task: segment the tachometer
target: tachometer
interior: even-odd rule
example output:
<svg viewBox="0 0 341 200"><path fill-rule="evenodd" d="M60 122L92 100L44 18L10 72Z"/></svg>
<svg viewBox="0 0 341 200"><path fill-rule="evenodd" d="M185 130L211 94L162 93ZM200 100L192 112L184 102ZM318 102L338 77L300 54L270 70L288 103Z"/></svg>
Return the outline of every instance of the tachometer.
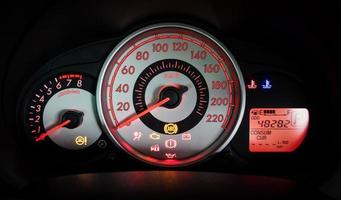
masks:
<svg viewBox="0 0 341 200"><path fill-rule="evenodd" d="M91 77L83 73L57 73L43 79L37 85L33 86L31 91L27 94L24 112L24 124L27 135L34 144L54 144L64 149L73 150L78 150L85 149L93 145L99 139L102 134L102 130L98 124L95 109L95 97L92 93L95 88L95 80Z"/></svg>
<svg viewBox="0 0 341 200"><path fill-rule="evenodd" d="M224 148L232 139L241 121L245 104L245 92L243 80L239 67L229 51L216 39L200 29L185 25L173 24L158 24L141 29L128 36L111 52L104 65L100 75L97 91L97 104L101 122L113 140L128 153L139 159L152 164L164 166L183 166L202 160Z"/></svg>

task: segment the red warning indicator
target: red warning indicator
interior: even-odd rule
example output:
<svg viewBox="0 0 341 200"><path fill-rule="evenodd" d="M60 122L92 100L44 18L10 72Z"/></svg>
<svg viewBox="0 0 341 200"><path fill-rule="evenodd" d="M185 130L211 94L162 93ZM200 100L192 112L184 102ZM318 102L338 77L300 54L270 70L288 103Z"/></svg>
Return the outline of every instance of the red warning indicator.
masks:
<svg viewBox="0 0 341 200"><path fill-rule="evenodd" d="M249 143L249 150L252 152L291 152L296 150L300 145L303 141L306 135L308 129L309 121L309 113L307 109L303 108L254 108L250 110Z"/></svg>

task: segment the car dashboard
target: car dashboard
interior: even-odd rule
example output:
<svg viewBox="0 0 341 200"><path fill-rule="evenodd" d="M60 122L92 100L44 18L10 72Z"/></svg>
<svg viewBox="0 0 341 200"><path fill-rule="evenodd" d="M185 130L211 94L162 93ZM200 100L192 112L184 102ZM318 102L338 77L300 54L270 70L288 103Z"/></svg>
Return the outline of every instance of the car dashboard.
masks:
<svg viewBox="0 0 341 200"><path fill-rule="evenodd" d="M315 197L319 199L340 198L340 160L337 155L340 136L338 129L340 106L339 92L340 88L339 23L337 10L340 2L280 2L264 3L249 1L173 1L169 2L128 0L119 2L109 1L57 1L27 2L18 8L15 2L8 1L4 9L6 30L1 34L3 42L1 62L1 145L0 183L6 190L1 196L5 199L47 198L54 199L140 198L158 199L191 198L274 199L285 199Z"/></svg>

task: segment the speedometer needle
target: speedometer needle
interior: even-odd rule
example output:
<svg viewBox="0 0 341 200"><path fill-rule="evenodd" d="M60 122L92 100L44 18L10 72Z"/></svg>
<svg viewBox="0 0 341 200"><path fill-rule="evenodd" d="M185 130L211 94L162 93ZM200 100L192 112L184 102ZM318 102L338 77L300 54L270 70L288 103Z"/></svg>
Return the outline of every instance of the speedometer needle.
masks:
<svg viewBox="0 0 341 200"><path fill-rule="evenodd" d="M45 133L41 134L38 138L37 137L35 141L37 142L43 140L49 135L50 135L60 129L64 127L70 123L72 121L68 119L69 120L66 120L60 124L57 125L52 128Z"/></svg>
<svg viewBox="0 0 341 200"><path fill-rule="evenodd" d="M162 100L150 106L145 110L138 114L131 117L127 119L122 122L116 127L117 129L122 128L126 126L129 126L131 123L132 122L141 117L147 114L157 108L163 105L169 101L171 100L169 99L171 98L167 97Z"/></svg>

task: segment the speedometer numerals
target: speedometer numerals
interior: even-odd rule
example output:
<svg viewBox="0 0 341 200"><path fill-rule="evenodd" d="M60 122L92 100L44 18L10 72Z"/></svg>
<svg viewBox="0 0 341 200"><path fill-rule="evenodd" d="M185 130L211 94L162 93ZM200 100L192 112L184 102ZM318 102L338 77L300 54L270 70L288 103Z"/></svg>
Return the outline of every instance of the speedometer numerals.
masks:
<svg viewBox="0 0 341 200"><path fill-rule="evenodd" d="M212 84L211 88L214 90L218 90L221 89L223 90L227 88L228 84L228 83L229 82L225 81L214 80L213 82L212 80L211 86Z"/></svg>
<svg viewBox="0 0 341 200"><path fill-rule="evenodd" d="M137 61L144 60L148 60L149 58L149 52L147 51L138 51L136 54L136 59Z"/></svg>
<svg viewBox="0 0 341 200"><path fill-rule="evenodd" d="M167 43L152 43L152 52L158 52L156 53L162 52L160 53L165 53L169 52L170 48L173 51L187 51L188 47L188 43L186 42L174 42L170 45ZM172 48L169 47L171 46Z"/></svg>
<svg viewBox="0 0 341 200"><path fill-rule="evenodd" d="M218 64L205 64L204 67L204 73L219 73L220 69L220 65Z"/></svg>
<svg viewBox="0 0 341 200"><path fill-rule="evenodd" d="M115 91L119 93L127 93L129 90L129 85L125 83L126 84L119 84L116 89Z"/></svg>
<svg viewBox="0 0 341 200"><path fill-rule="evenodd" d="M124 75L133 75L135 72L135 66L131 65L129 66L123 66L122 70L121 68L121 73Z"/></svg>
<svg viewBox="0 0 341 200"><path fill-rule="evenodd" d="M224 116L221 114L208 114L207 117L206 122L220 123L224 121Z"/></svg>
<svg viewBox="0 0 341 200"><path fill-rule="evenodd" d="M187 42L174 42L172 43L173 49L173 51L186 51L188 50L188 46L189 46Z"/></svg>
<svg viewBox="0 0 341 200"><path fill-rule="evenodd" d="M200 51L193 51L189 52L191 53L190 59L204 60L207 56L207 52L204 50Z"/></svg>

